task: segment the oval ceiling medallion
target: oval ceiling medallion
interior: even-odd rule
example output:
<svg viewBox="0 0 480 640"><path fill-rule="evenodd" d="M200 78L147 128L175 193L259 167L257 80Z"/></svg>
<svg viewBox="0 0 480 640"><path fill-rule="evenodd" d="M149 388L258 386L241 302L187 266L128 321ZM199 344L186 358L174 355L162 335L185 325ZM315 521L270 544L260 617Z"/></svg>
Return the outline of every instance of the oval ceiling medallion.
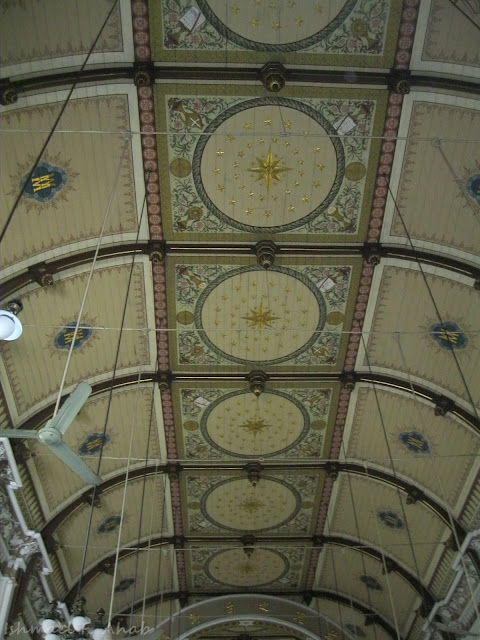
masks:
<svg viewBox="0 0 480 640"><path fill-rule="evenodd" d="M436 323L430 326L430 335L435 342L443 349L450 350L457 350L466 348L468 342L468 338L466 335L455 322L449 321L445 321L442 323Z"/></svg>
<svg viewBox="0 0 480 640"><path fill-rule="evenodd" d="M399 440L404 447L409 451L413 453L426 454L430 452L428 441L422 433L415 431L410 431L406 432L399 433Z"/></svg>
<svg viewBox="0 0 480 640"><path fill-rule="evenodd" d="M196 189L206 207L225 223L245 232L286 232L303 226L327 210L337 194L342 183L345 170L344 150L336 130L319 112L306 104L292 99L264 97L240 102L223 111L205 129L206 135L200 136L194 152L192 171Z"/></svg>
<svg viewBox="0 0 480 640"><path fill-rule="evenodd" d="M122 516L117 515L108 517L98 526L97 530L97 534L103 535L112 533L117 530L120 525L121 517Z"/></svg>
<svg viewBox="0 0 480 640"><path fill-rule="evenodd" d="M215 554L208 560L205 571L211 579L226 586L237 587L256 587L268 585L282 578L288 570L288 561L284 556L276 551L256 548L251 557L247 557L243 549L238 548L219 552Z"/></svg>
<svg viewBox="0 0 480 640"><path fill-rule="evenodd" d="M309 426L308 414L299 402L280 391L266 391L258 397L247 391L233 392L212 403L202 416L201 427L203 435L212 446L230 454L247 457L260 456L269 456L290 450L294 446L305 436Z"/></svg>
<svg viewBox="0 0 480 640"><path fill-rule="evenodd" d="M131 577L130 578L126 578L121 580L115 587L115 590L114 588L115 593L120 593L126 591L132 587L135 583L135 578Z"/></svg>
<svg viewBox="0 0 480 640"><path fill-rule="evenodd" d="M23 193L23 197L33 199L39 202L45 202L53 199L58 192L66 185L67 179L67 175L63 168L54 166L42 160L38 165L30 177L30 173L26 174L20 182L19 187L22 188L27 183Z"/></svg>
<svg viewBox="0 0 480 640"><path fill-rule="evenodd" d="M300 273L287 268L271 267L268 272L258 267L241 267L216 279L207 286L199 297L195 309L195 324L203 341L218 355L240 364L256 362L278 364L298 355L314 345L325 324L326 305L320 290L307 278Z"/></svg>
<svg viewBox="0 0 480 640"><path fill-rule="evenodd" d="M101 433L95 432L86 437L84 441L79 445L78 450L78 454L86 456L92 456L100 452L103 448L110 440L110 435Z"/></svg>
<svg viewBox="0 0 480 640"><path fill-rule="evenodd" d="M292 52L310 47L325 39L337 29L348 16L356 4L356 0L329 0L328 10L312 0L298 0L294 2L283 0L279 2L260 3L256 0L197 0L198 7L209 22L222 36L242 48L264 52Z"/></svg>
<svg viewBox="0 0 480 640"><path fill-rule="evenodd" d="M294 517L301 507L301 499L298 493L294 488L282 481L270 478L261 478L255 488L246 477L222 481L210 489L202 498L202 512L211 522L218 526L235 531L265 531L283 525Z"/></svg>
<svg viewBox="0 0 480 640"><path fill-rule="evenodd" d="M77 322L73 321L66 324L62 330L55 335L54 340L54 344L55 348L61 350L61 349L70 350L75 331L76 323ZM82 345L86 343L93 334L93 329L90 325L83 323L78 329L75 339L73 350L79 349Z"/></svg>
<svg viewBox="0 0 480 640"><path fill-rule="evenodd" d="M404 523L402 519L394 512L390 510L382 510L377 513L379 520L386 526L391 529L401 530L404 529Z"/></svg>
<svg viewBox="0 0 480 640"><path fill-rule="evenodd" d="M372 576L364 574L360 576L360 579L370 591L383 591L383 588L376 578Z"/></svg>

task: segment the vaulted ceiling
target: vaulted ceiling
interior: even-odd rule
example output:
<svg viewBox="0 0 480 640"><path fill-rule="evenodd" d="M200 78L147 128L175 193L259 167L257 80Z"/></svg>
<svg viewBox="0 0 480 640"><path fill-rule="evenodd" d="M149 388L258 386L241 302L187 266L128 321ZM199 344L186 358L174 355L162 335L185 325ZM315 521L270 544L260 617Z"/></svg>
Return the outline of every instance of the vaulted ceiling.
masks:
<svg viewBox="0 0 480 640"><path fill-rule="evenodd" d="M1 428L40 429L52 414L64 373L63 398L82 380L93 386L92 395L64 439L103 479L95 493L39 442L17 440L14 449L23 480L21 507L29 527L43 535L53 570L46 578L53 597L70 604L80 588L92 616L114 588L114 613L153 626L182 607L216 595L259 592L306 603L358 638L420 638L430 609L447 595L455 575L451 564L466 535L479 527L480 213L480 5L472 0L148 0L1 0L0 35L2 107L1 227L15 208L1 242L1 308L14 298L23 302L21 339L0 345ZM283 65L287 84L279 91L270 91L259 70L270 61ZM292 631L269 626L248 631L253 637L289 637ZM88 292L67 370L66 363L86 286ZM259 395L252 393L252 371L265 387ZM246 630L233 624L222 633L233 638ZM54 124L55 129L32 175L31 170ZM121 549L114 584L112 576L118 539ZM94 50L88 54L110 10Z"/></svg>

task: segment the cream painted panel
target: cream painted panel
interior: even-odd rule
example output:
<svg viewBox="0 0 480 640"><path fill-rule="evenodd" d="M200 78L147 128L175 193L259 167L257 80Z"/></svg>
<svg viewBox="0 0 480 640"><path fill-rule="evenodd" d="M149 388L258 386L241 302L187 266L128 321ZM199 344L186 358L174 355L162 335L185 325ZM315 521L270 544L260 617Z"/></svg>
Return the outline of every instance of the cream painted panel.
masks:
<svg viewBox="0 0 480 640"><path fill-rule="evenodd" d="M63 278L50 287L33 289L22 296L23 305L22 318L24 329L21 340L2 345L2 358L15 403L17 412L20 416L34 405L58 391L74 329L66 326L75 322L87 282L88 273L83 272ZM83 329L77 339L66 378L66 388L78 382L110 373L114 365L130 268L129 264L119 264L115 266L97 269L92 279L81 322ZM124 328L129 329L143 329L147 327L144 273L144 265L138 262L134 267L130 295L127 306ZM116 374L125 369L138 370L138 365L150 363L147 338L143 331L129 331L123 333Z"/></svg>
<svg viewBox="0 0 480 640"><path fill-rule="evenodd" d="M377 388L376 393L387 435L388 447L385 436L374 390L367 386L358 388L353 424L346 449L346 459L369 460L392 471L391 454L396 472L408 477L437 496L438 501L443 504L445 497L452 511L460 509L459 497L465 486L471 467L476 460L480 446L480 437L464 426L449 413L444 416L435 416L432 404L424 404L409 397Z"/></svg>
<svg viewBox="0 0 480 640"><path fill-rule="evenodd" d="M386 265L383 271L373 315L373 320L367 345L368 359L364 356L361 365L363 369L379 367L408 374L418 379L423 379L455 394L469 403L469 397L456 364L457 360L467 385L477 404L479 399L478 372L480 368L480 337L478 333L478 319L480 315L480 298L471 286L446 277L425 272L425 277L442 319L449 333L445 336L421 272L417 269ZM400 331L400 340L405 358L405 366L398 343L394 338L395 331Z"/></svg>
<svg viewBox="0 0 480 640"><path fill-rule="evenodd" d="M156 547L139 551L137 566L137 556L135 552L119 560L116 582L114 586L115 591L113 607L113 615L131 606L132 598L141 603L145 596L156 594L160 591L169 592L176 589L175 564L172 568L172 558L173 548L169 546L164 548ZM91 582L84 587L83 594L87 600L87 614L94 620L96 608L102 606L108 611L112 586L112 576L105 573L98 573ZM159 610L165 612L166 604ZM146 626L153 626L145 621ZM126 623L129 624L129 616Z"/></svg>
<svg viewBox="0 0 480 640"><path fill-rule="evenodd" d="M422 575L426 572L439 545L448 538L450 530L440 518L420 502L410 505L406 505L406 494L402 492L398 493L395 487L363 477L350 474L341 473L337 481L339 485L330 521L329 535L344 535L356 541L360 539L379 549L383 548L387 554L416 574L418 569ZM407 526L413 543L415 556L413 556L408 534Z"/></svg>
<svg viewBox="0 0 480 640"><path fill-rule="evenodd" d="M100 494L101 507L93 510L92 525L86 562L86 570L101 558L112 554L117 544L124 488L124 482ZM74 580L80 569L90 508L90 504L84 504L77 509L53 532L61 547L70 573ZM151 534L161 535L162 531L166 535L172 535L169 526L170 518L161 512L164 503L162 474L156 476L149 476L145 485L142 524L140 534L142 539ZM122 527L121 543L137 545L143 489L143 477L128 482L125 514Z"/></svg>
<svg viewBox="0 0 480 640"><path fill-rule="evenodd" d="M322 552L324 557L321 570L317 579L317 588L324 588L350 595L367 607L377 611L392 624L395 616L402 634L406 633L408 620L418 598L417 594L409 584L395 572L382 575L382 563L353 549L341 549L337 547L327 547ZM393 614L389 591L395 594Z"/></svg>
<svg viewBox="0 0 480 640"><path fill-rule="evenodd" d="M33 256L59 248L92 240L99 236L106 210L119 168L120 172L105 230L105 239L115 234L134 233L137 228L137 215L131 143L127 143L122 163L122 152L125 146L124 131L129 130L131 118L127 94L114 94L75 99L70 101L45 152L20 201L2 244L1 263L3 268L17 264ZM1 214L2 226L14 204L51 127L52 127L63 103L53 102L8 111L2 114L2 126L4 142L0 150L2 169L0 180L1 190Z"/></svg>

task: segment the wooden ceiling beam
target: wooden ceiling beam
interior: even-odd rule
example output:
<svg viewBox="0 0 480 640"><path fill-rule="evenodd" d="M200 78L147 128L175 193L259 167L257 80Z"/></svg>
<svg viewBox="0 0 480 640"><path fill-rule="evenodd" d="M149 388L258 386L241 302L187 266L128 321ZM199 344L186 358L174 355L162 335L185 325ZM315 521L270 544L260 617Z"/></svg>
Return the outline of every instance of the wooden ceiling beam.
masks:
<svg viewBox="0 0 480 640"><path fill-rule="evenodd" d="M318 536L267 536L256 538L255 546L259 547L286 544L311 544L311 548L322 548L328 545L332 545L354 549L371 557L383 564L384 557L388 573L394 571L404 578L409 585L415 590L428 607L432 607L435 601L433 594L429 591L428 587L424 585L408 570L399 565L391 556L365 544L360 545L349 538L339 535L318 537ZM149 546L153 548L164 545L173 545L178 549L182 547L187 554L190 549L187 545L191 545L195 543L204 544L211 541L204 538L186 537L180 541L174 536L159 536L144 540L138 545L138 550ZM109 556L101 558L96 565L83 575L82 584L84 588L99 574L107 571L114 566L116 555L114 551ZM228 545L242 544L241 538L216 536L214 541ZM77 594L78 580L71 587L65 598L66 603L70 605ZM132 549L130 544L127 548L120 551L119 559L136 553L136 549Z"/></svg>
<svg viewBox="0 0 480 640"><path fill-rule="evenodd" d="M107 66L93 69L85 69L79 74L78 70L62 71L19 79L5 78L0 81L0 90L2 95L8 87L9 96L20 96L70 86L75 81L78 87L87 84L126 83L135 83L139 65L134 63L109 67ZM158 64L148 64L148 74L153 82L172 81L195 81L199 82L220 81L224 83L247 82L261 82L260 70L262 65L246 65L242 67L222 67L208 64L192 66L184 65L166 65ZM298 84L311 83L320 85L331 84L390 87L395 76L394 72L363 70L351 71L347 69L319 69L288 66L286 70L287 84ZM480 94L480 83L477 81L425 73L410 73L408 79L411 88L425 88L466 93L476 95Z"/></svg>

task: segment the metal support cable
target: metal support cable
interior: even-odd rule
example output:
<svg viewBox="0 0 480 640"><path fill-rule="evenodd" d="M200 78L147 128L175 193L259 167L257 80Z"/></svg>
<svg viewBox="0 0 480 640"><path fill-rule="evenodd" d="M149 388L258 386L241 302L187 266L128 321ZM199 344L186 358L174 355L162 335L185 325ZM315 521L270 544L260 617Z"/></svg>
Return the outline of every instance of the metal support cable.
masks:
<svg viewBox="0 0 480 640"><path fill-rule="evenodd" d="M135 400L134 414L131 427L130 433L129 452L123 492L120 520L118 532L113 574L109 608L107 620L107 628L111 630L111 625L113 609L113 603L115 592L115 586L118 569L118 565L121 542L121 535L122 535L126 503L126 498L131 461L131 455L135 431L137 417L138 401L140 395L139 391L141 382L141 366L140 364L139 369Z"/></svg>
<svg viewBox="0 0 480 640"><path fill-rule="evenodd" d="M128 282L123 306L122 317L120 325L120 331L117 344L114 363L107 404L107 410L102 433L102 441L105 441L110 413L114 386L123 334L123 329L125 322L128 303L132 280L133 272L136 260L137 254L133 253L131 262ZM80 595L85 567L86 557L90 535L93 517L94 504L97 496L97 484L93 489L90 506L90 510L83 550L81 567L77 590L77 596ZM139 236L146 205L147 189L145 193L138 225L136 241L138 241ZM97 468L97 475L100 475L101 466L103 458L103 446L100 450ZM148 341L148 331L145 331L145 340ZM150 172L148 173L147 184L150 176ZM73 338L72 346L75 340Z"/></svg>
<svg viewBox="0 0 480 640"><path fill-rule="evenodd" d="M114 196L120 175L125 154L130 139L127 137L123 146L119 163L115 177L108 204L106 210L98 240L93 260L91 266L76 322L61 381L53 414L53 417L55 417L59 409L67 374L71 359L75 346L77 336L87 297L92 280L100 248L112 205Z"/></svg>
<svg viewBox="0 0 480 640"><path fill-rule="evenodd" d="M139 551L141 539L141 533L143 521L143 516L145 500L147 476L144 472L142 487L142 493L140 505L140 513L138 525L137 544L137 549L134 576L135 580L132 592L130 619L130 626L132 626L135 599L139 564ZM155 384L153 384L151 398L149 416L149 424L146 447L144 469L147 469L150 450L152 428L152 423L154 404ZM158 356L157 354L155 369L158 370ZM152 505L154 501L152 495Z"/></svg>

